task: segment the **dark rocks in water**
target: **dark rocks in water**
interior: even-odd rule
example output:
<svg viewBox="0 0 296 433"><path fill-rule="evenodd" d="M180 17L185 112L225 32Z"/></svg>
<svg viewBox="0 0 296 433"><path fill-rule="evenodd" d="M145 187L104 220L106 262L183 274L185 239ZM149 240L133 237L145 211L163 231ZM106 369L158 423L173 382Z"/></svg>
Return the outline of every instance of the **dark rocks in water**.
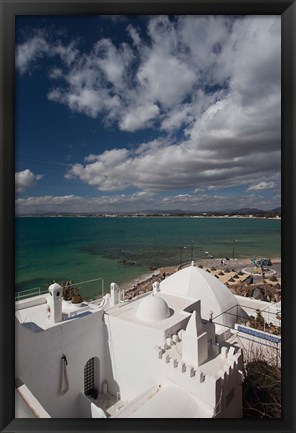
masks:
<svg viewBox="0 0 296 433"><path fill-rule="evenodd" d="M227 268L224 272L226 273L230 273L231 272L230 269Z"/></svg>
<svg viewBox="0 0 296 433"><path fill-rule="evenodd" d="M121 259L120 261L119 259L119 263L122 263L126 265L138 265L139 263L137 262L125 259Z"/></svg>

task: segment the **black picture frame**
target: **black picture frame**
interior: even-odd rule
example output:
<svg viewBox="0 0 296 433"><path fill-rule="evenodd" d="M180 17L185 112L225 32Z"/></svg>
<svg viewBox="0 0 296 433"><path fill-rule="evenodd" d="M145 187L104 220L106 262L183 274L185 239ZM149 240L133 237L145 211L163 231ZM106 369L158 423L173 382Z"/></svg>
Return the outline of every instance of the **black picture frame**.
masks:
<svg viewBox="0 0 296 433"><path fill-rule="evenodd" d="M130 1L96 0L85 2L81 0L47 1L34 0L28 1L0 0L1 58L1 91L0 204L0 316L1 329L0 340L1 345L0 366L0 431L5 432L43 432L56 431L71 432L116 431L159 432L190 431L267 432L279 431L288 433L295 431L295 344L295 271L296 267L295 248L296 243L295 232L295 205L296 137L295 133L296 99L296 29L296 1L280 0L251 0L247 1L235 0L228 1L220 0L188 0L182 1L168 0ZM177 14L272 15L276 14L281 15L282 29L282 284L284 296L282 302L283 315L282 398L282 418L269 420L235 419L171 419L111 420L77 419L14 419L14 274L15 270L14 255L14 221L15 209L14 176L15 169L14 150L14 24L15 15L32 15L130 14Z"/></svg>

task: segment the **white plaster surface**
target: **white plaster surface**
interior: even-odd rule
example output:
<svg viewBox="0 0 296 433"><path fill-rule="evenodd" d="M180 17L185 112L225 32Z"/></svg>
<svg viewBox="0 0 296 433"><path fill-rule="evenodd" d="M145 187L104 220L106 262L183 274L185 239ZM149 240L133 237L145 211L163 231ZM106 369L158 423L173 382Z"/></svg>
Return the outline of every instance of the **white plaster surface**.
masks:
<svg viewBox="0 0 296 433"><path fill-rule="evenodd" d="M91 357L98 357L100 366L96 379L98 388L104 379L111 385L113 379L110 364L110 358L106 344L104 324L102 319L104 311L98 311L92 314L77 317L60 323L38 332L33 332L29 320L35 320L32 310L29 318L22 324L16 319L16 375L32 392L52 417L75 417L79 416L78 405L78 395L83 392L84 382L84 366ZM68 360L67 370L69 381L69 391L63 396L59 394L61 359L64 353ZM39 313L35 317L39 319Z"/></svg>
<svg viewBox="0 0 296 433"><path fill-rule="evenodd" d="M166 301L161 297L154 294L152 294L144 298L139 302L136 313L137 318L145 322L150 321L157 321L161 320L166 319L171 315L169 307Z"/></svg>
<svg viewBox="0 0 296 433"><path fill-rule="evenodd" d="M117 416L122 418L128 416L131 418L150 418L152 413L154 418L207 418L211 416L210 412L208 412L198 404L198 401L191 395L178 386L172 385L166 385L161 387L151 395L148 395L139 402L128 408L128 409Z"/></svg>
<svg viewBox="0 0 296 433"><path fill-rule="evenodd" d="M38 305L45 304L46 304L48 295L44 294L42 295L40 295L25 299L21 299L21 300L15 302L15 310L19 310Z"/></svg>
<svg viewBox="0 0 296 433"><path fill-rule="evenodd" d="M208 320L211 310L214 317L219 315L238 304L237 300L227 287L209 273L204 270L194 266L190 266L171 275L160 283L160 287L161 293L165 293L174 294L181 297L189 297L197 300L201 300L201 318ZM223 324L230 326L233 326L235 322L235 316L225 315L221 319Z"/></svg>
<svg viewBox="0 0 296 433"><path fill-rule="evenodd" d="M208 319L208 312L217 308L217 311L227 308L234 299L223 285L224 289L214 284L219 283L214 277L214 283L207 272L205 276L200 274L201 270L192 266L176 273L171 285L161 286L172 277L169 277L160 284L161 291L153 294L147 294L133 301L117 304L104 310L97 305L84 303L80 307L62 302L63 322L55 323L50 317L46 303L27 303L25 308L16 310L16 375L30 390L51 417L100 417L104 415L99 407L100 395L96 401L91 401L84 394L84 368L89 358L95 357L95 388L102 393L102 383L107 383L108 391L118 401L108 415L119 417L224 417L226 413L234 417L240 416L240 394L241 377L237 374L238 355L224 358L217 352L219 349L215 342L215 325L205 319ZM62 395L60 393L61 356L66 355L69 391ZM192 338L196 340L195 354L201 362L194 363L194 359L183 359L183 343L190 346ZM234 387L236 399L226 408L225 397ZM186 343L186 328L188 328L189 343ZM224 300L223 290L226 289L228 294ZM139 306L144 305L143 312Z"/></svg>

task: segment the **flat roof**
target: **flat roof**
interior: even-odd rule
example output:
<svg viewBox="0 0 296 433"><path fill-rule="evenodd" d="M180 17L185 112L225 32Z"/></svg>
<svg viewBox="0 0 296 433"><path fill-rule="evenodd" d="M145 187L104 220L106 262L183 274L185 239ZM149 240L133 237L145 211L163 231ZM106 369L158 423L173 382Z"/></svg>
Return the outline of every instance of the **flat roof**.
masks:
<svg viewBox="0 0 296 433"><path fill-rule="evenodd" d="M176 385L172 384L163 384L157 388L154 388L148 392L141 398L136 400L121 411L114 417L119 418L211 418L213 414L205 406L200 400Z"/></svg>
<svg viewBox="0 0 296 433"><path fill-rule="evenodd" d="M140 302L147 297L154 295L151 292L131 301L115 305L115 306L110 308L105 312L109 315L115 317L141 325L151 327L157 329L166 329L190 316L190 313L184 310L189 308L192 305L198 303L197 299L181 297L169 294L158 292L156 296L160 297L166 301L171 311L171 316L165 319L156 321L145 321L140 319L136 314L137 309Z"/></svg>
<svg viewBox="0 0 296 433"><path fill-rule="evenodd" d="M58 325L62 325L72 320L84 317L87 315L92 314L101 310L101 308L95 304L82 303L79 307L74 304L69 304L63 300L62 308L62 312L64 317L63 321L56 323L53 322L50 317L50 314L45 303L26 307L15 311L15 315L18 320L21 324L29 329L34 332L40 332Z"/></svg>

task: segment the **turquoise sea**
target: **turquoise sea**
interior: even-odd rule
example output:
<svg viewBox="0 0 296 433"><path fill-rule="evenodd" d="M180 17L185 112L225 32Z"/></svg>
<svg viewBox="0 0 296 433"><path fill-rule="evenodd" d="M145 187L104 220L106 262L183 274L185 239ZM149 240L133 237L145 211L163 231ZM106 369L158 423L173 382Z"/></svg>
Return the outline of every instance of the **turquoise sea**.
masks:
<svg viewBox="0 0 296 433"><path fill-rule="evenodd" d="M119 284L132 280L145 273L149 273L151 267L174 265L190 260L192 254L194 260L206 257L205 251L216 257L233 257L233 239L237 240L235 244L235 258L274 257L281 257L281 221L268 219L228 218L147 217L139 218L128 217L72 218L18 217L15 224L16 236L16 292L37 287L44 289L53 281L71 280L76 283L103 277L106 292L113 280ZM84 296L95 296L100 292L102 281L84 284L81 291ZM133 264L125 264L121 261L136 262Z"/></svg>

